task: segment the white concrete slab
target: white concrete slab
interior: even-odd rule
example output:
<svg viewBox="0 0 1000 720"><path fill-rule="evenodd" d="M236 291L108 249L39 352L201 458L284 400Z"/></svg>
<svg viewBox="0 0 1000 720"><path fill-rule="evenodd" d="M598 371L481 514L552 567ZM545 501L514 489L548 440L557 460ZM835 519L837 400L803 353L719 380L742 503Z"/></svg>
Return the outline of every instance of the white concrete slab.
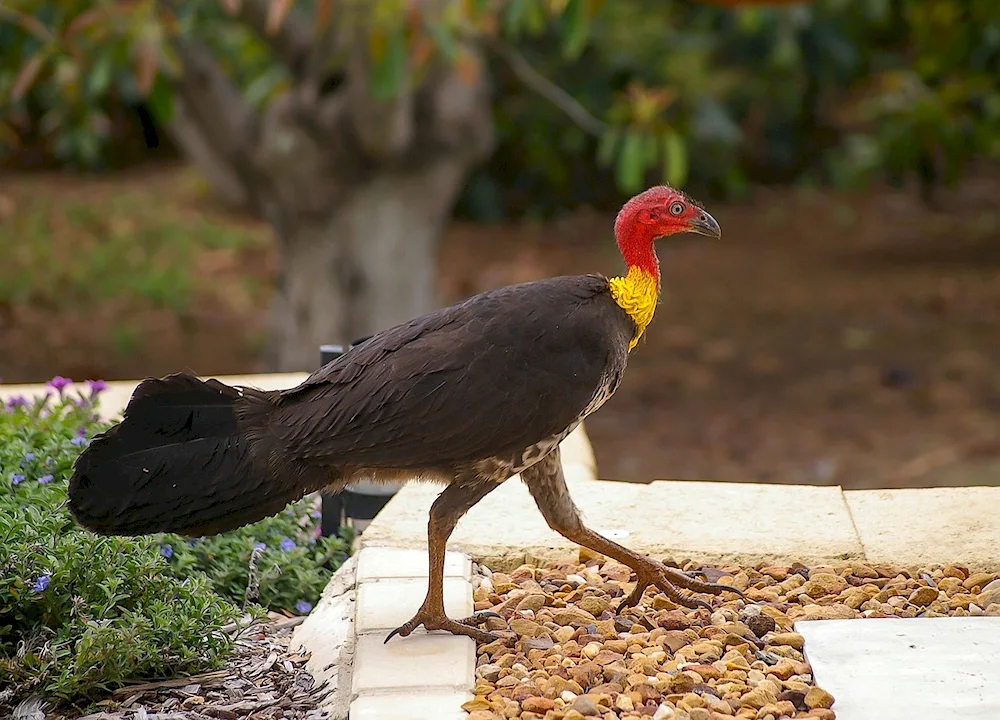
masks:
<svg viewBox="0 0 1000 720"><path fill-rule="evenodd" d="M428 555L425 549L413 549L386 547L370 547L362 549L358 555L358 582L362 583L373 580L400 578L422 578L425 582L428 575ZM445 557L444 576L471 580L471 560L467 554L448 551Z"/></svg>
<svg viewBox="0 0 1000 720"><path fill-rule="evenodd" d="M358 635L352 686L354 695L400 692L411 693L433 689L469 692L474 688L475 644L471 638L440 632L428 633L419 630L404 638L397 637L384 644L385 633Z"/></svg>
<svg viewBox="0 0 1000 720"><path fill-rule="evenodd" d="M976 569L992 570L1000 564L1000 487L949 487L943 488L849 491L843 493L869 562L908 565L961 564Z"/></svg>
<svg viewBox="0 0 1000 720"><path fill-rule="evenodd" d="M463 720L469 716L460 706L474 697L472 693L455 691L425 692L417 696L409 695L404 698L397 694L385 695L369 695L360 697L350 705L350 720Z"/></svg>
<svg viewBox="0 0 1000 720"><path fill-rule="evenodd" d="M835 697L834 709L838 720L913 720L918 717L939 720L995 720L1000 717L1000 618L968 617L964 618L932 618L813 621L795 623L795 629L804 636L806 660L812 664L816 683Z"/></svg>
<svg viewBox="0 0 1000 720"><path fill-rule="evenodd" d="M570 492L590 527L636 550L660 556L684 557L709 562L824 562L863 558L862 549L839 487L825 487L670 481L637 484L566 477ZM521 563L526 556L537 559L570 559L578 553L577 547L548 528L524 484L515 476L481 501L459 522L448 548L469 553L475 558L487 560L493 570ZM399 547L426 547L427 511L441 488L416 484L402 488L360 538L363 546L393 545Z"/></svg>
<svg viewBox="0 0 1000 720"><path fill-rule="evenodd" d="M364 582L358 586L357 607L355 623L357 635L375 632L387 633L400 626L414 616L426 596L428 583L426 577L376 580ZM444 579L443 585L445 612L450 618L457 619L468 617L473 614L473 595L471 583L467 579L453 577Z"/></svg>

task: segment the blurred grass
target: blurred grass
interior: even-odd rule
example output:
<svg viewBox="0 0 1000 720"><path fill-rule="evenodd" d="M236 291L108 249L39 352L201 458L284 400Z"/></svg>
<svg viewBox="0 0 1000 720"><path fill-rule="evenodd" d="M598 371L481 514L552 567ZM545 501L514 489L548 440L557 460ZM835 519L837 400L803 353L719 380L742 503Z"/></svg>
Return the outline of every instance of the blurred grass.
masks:
<svg viewBox="0 0 1000 720"><path fill-rule="evenodd" d="M107 301L134 301L180 314L189 311L200 292L213 292L212 272L200 271L199 265L209 253L213 265L232 266L241 251L265 248L270 239L266 228L216 218L192 208L191 195L198 195L197 179L186 172L156 177L152 186L140 178L126 190L120 182L102 194L100 180L95 182L95 191L85 196L67 196L64 183L25 182L0 189L0 259L0 304L42 306L55 311L66 309L88 311Z"/></svg>

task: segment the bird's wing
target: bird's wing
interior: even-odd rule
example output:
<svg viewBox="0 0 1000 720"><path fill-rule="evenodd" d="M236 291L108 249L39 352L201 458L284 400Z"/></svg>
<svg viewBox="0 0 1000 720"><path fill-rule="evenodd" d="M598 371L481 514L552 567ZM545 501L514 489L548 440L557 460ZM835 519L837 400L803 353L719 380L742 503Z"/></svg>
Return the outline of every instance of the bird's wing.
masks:
<svg viewBox="0 0 1000 720"><path fill-rule="evenodd" d="M632 331L605 291L608 283L600 276L575 276L500 288L376 335L318 371L303 384L285 392L266 432L286 446L289 456L320 465L405 468L435 467L520 451L565 429L580 417L612 366L624 367L624 349Z"/></svg>

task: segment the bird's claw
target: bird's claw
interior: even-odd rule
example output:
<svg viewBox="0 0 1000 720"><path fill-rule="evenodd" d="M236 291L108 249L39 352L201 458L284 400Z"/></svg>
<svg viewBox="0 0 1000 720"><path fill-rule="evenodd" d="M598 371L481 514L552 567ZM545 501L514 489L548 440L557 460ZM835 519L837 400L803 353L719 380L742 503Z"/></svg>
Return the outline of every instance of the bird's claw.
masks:
<svg viewBox="0 0 1000 720"><path fill-rule="evenodd" d="M684 588L695 592L718 595L724 592L732 592L741 597L746 597L743 592L731 586L698 580L683 572L666 566L649 558L643 558L649 565L636 570L637 582L633 592L620 603L619 609L635 606L640 602L647 587L651 585L655 586L676 604L692 609L703 608L711 612L715 609L711 604L680 589Z"/></svg>
<svg viewBox="0 0 1000 720"><path fill-rule="evenodd" d="M482 630L476 626L491 618L500 618L500 615L492 611L484 611L475 613L470 617L459 620L453 620L447 617L443 611L434 612L425 610L421 608L413 618L388 634L384 641L386 643L395 636L406 637L422 624L427 631L438 630L444 630L456 635L463 635L483 643L489 643L503 638L499 635Z"/></svg>

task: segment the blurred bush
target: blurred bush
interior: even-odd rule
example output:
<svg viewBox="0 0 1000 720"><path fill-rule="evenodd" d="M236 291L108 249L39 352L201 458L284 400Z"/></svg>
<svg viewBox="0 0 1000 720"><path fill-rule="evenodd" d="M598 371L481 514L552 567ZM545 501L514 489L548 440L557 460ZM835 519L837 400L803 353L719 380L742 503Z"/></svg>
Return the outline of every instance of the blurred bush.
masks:
<svg viewBox="0 0 1000 720"><path fill-rule="evenodd" d="M496 18L501 42L574 98L596 120L583 129L513 73L509 53L492 54L499 146L492 162L472 177L460 206L465 215L481 218L547 213L580 202L613 206L623 195L661 178L720 196L740 195L751 182L804 182L856 187L882 175L898 182L915 176L925 189L954 180L972 158L1000 155L1000 5L992 0L821 0L765 5L736 0L724 3L677 0L506 0ZM15 0L0 26L0 148L10 150L39 133L60 162L99 167L111 146L109 106L145 104L159 123L170 119L169 85L154 69L171 61L162 41L167 31L199 28L255 103L263 103L285 86L285 73L256 38L225 16L220 3L206 0L181 4L176 28L165 28L152 0L122 5L108 19L109 5L72 0ZM474 0L455 8L498 6Z"/></svg>

